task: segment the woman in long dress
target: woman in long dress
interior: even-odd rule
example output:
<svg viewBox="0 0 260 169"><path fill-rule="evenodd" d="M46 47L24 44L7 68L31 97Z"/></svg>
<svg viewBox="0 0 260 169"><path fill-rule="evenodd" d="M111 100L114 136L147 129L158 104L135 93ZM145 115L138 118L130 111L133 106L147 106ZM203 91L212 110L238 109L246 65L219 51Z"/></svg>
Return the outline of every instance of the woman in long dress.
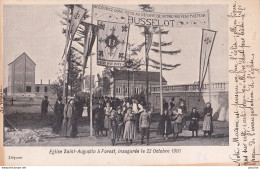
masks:
<svg viewBox="0 0 260 169"><path fill-rule="evenodd" d="M179 110L174 110L172 115L173 125L173 137L177 139L179 135L179 133L183 133L182 132L183 123L182 125L183 120L183 116L182 109L177 109Z"/></svg>
<svg viewBox="0 0 260 169"><path fill-rule="evenodd" d="M200 116L198 112L197 113L195 106L194 108L193 106L192 111L189 117L190 121L189 130L192 131L192 137L194 137L194 132L196 133L196 137L198 136L199 122Z"/></svg>
<svg viewBox="0 0 260 169"><path fill-rule="evenodd" d="M213 132L213 128L212 115L213 109L211 107L211 103L207 102L206 104L206 108L204 108L204 113L203 111L204 116L203 127L204 137L206 137L207 132L210 138L211 138Z"/></svg>
<svg viewBox="0 0 260 169"><path fill-rule="evenodd" d="M75 112L75 110L74 99L70 99L68 103L68 104L65 105L64 110L64 117L61 132L61 136L68 137L76 137L77 133L76 129L77 127L77 123L75 119L77 118Z"/></svg>
<svg viewBox="0 0 260 169"><path fill-rule="evenodd" d="M135 120L134 115L131 108L130 107L127 111L127 114L126 112L124 119L125 125L124 136L124 140L125 138L127 143L129 139L130 140L130 144L132 144L133 139L135 139Z"/></svg>
<svg viewBox="0 0 260 169"><path fill-rule="evenodd" d="M186 129L187 125L186 126L187 116L187 108L184 100L182 98L180 101L180 106L179 104L178 109L181 109L183 116L182 124L184 129Z"/></svg>
<svg viewBox="0 0 260 169"><path fill-rule="evenodd" d="M159 123L158 126L158 133L162 135L163 139L169 140L168 139L168 135L172 134L171 118L169 114L167 109L165 109L163 113L160 117Z"/></svg>
<svg viewBox="0 0 260 169"><path fill-rule="evenodd" d="M110 129L111 128L111 124L109 123L111 123L110 118L112 110L112 108L110 102L107 102L106 105L105 109L104 107L105 114L104 125L104 129L106 132L106 136L108 136L108 133L107 133Z"/></svg>

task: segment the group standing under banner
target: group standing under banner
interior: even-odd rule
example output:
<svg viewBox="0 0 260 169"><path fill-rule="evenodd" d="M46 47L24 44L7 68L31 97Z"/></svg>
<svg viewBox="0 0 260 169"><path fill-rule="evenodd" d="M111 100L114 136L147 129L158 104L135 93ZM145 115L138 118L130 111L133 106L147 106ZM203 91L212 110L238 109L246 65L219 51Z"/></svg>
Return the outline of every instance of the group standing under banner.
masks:
<svg viewBox="0 0 260 169"><path fill-rule="evenodd" d="M131 145L139 133L141 136L141 144L144 144L145 137L147 146L149 143L151 124L158 122L157 134L161 136L163 140L167 140L172 134L175 141L178 140L179 134L181 134L183 130L188 130L192 132L192 137L198 136L199 122L203 118L202 132L203 130L205 138L207 134L211 139L213 130L212 114L213 110L210 103L206 103L202 116L197 112L196 107L192 107L192 112L188 114L185 101L182 99L176 104L174 98L172 98L169 105L164 98L163 105L164 112L159 117L151 112L150 106L145 103L145 101L134 99L123 99L121 100L117 98L102 97L100 98L94 98L97 107L93 110L93 128L96 137L109 137L113 146L120 141L125 140L127 145ZM77 137L78 131L78 119L82 117L84 106L89 106L88 100L78 96L69 98L68 104L64 105L61 97L58 98L54 106L54 111L55 117L53 127L53 133L58 134L63 137L70 137L74 138ZM45 98L43 103L46 102L46 98ZM187 126L187 120L189 123Z"/></svg>
<svg viewBox="0 0 260 169"><path fill-rule="evenodd" d="M92 5L91 14L91 23L84 22L85 28L84 32L83 71L83 77L84 75L88 58L90 57L90 76L92 78L92 52L93 44L97 35L97 65L108 67L124 67L126 60L126 52L128 41L130 25L141 25L147 28L154 27L159 27L160 79L160 106L161 119L159 125L158 130L163 130L163 137L167 137L173 130L177 137L182 130L181 125L183 123L185 128L188 117L184 110L181 106L177 109L169 111L169 109L163 108L162 104L163 100L162 71L161 33L161 27L184 28L196 27L202 29L202 35L199 72L199 92L201 95L201 91L207 71L210 79L209 66L209 61L216 33L217 32L209 29L209 10L200 12L186 13L149 13L142 11L142 12L106 6L99 4L101 5ZM68 22L68 29L66 32L66 43L64 53L65 59L64 70L66 70L66 63L70 61L70 49L72 42L80 23L82 22L86 15L87 10L74 4L73 6L71 16L71 23ZM142 105L142 112L149 111L149 107L145 109L143 108L144 104L138 103L133 103L123 112L124 134L124 138L131 141L135 138L135 133L132 133L132 128L136 128L138 133L142 124L139 122L141 113L135 105ZM73 136L77 133L77 115L73 115L77 108L76 104L77 102L70 99L67 103L68 93L66 93L64 98L66 98L66 106L64 110L64 115L67 119L65 122L63 119L63 126L65 131L71 131ZM111 128L116 128L118 125L116 115L119 113L112 112L117 110L106 105L107 106L100 107L100 109L104 108L104 129L106 133L111 132ZM203 125L203 130L211 136L211 129L208 131L212 124L212 111L209 107L203 111L207 112L205 118ZM92 79L90 78L90 117L92 119L93 113L92 86ZM69 68L68 66L67 83L64 83L63 92L68 91ZM146 43L148 42L152 42L152 36L148 36L151 38L146 42L145 38L145 47L150 46ZM148 61L149 48L146 48L146 60ZM90 121L90 134L92 137L92 120ZM175 18L171 20L165 19L165 16ZM209 100L211 100L211 91L209 86ZM120 15L118 11L125 11ZM192 120L191 121L196 125L196 121ZM81 107L79 111L84 110ZM116 143L112 140L113 145ZM183 107L185 103L181 103ZM130 134L127 130L131 130ZM94 19L97 25L94 24ZM115 15L119 17L112 17ZM64 75L64 81L66 79ZM124 105L118 105L122 107Z"/></svg>

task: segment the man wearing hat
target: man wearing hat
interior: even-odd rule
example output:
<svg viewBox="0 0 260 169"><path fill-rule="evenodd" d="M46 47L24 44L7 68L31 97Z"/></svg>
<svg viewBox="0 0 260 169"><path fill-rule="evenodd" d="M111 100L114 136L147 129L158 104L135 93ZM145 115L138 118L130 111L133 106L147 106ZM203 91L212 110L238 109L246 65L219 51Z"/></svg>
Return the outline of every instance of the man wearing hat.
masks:
<svg viewBox="0 0 260 169"><path fill-rule="evenodd" d="M147 145L149 145L149 140L150 132L149 132L151 120L150 115L150 111L149 106L145 106L143 107L144 111L141 113L139 121L139 126L141 130L142 139L141 140L141 144L145 143L144 142L144 140L143 142L145 135L147 139Z"/></svg>
<svg viewBox="0 0 260 169"><path fill-rule="evenodd" d="M47 114L48 110L49 101L48 100L48 96L44 96L44 99L42 100L41 107L41 118Z"/></svg>
<svg viewBox="0 0 260 169"><path fill-rule="evenodd" d="M94 108L94 124L95 136L99 136L100 131L103 136L102 130L103 132L104 124L104 120L105 116L103 104L101 103L100 102L98 106L95 110Z"/></svg>

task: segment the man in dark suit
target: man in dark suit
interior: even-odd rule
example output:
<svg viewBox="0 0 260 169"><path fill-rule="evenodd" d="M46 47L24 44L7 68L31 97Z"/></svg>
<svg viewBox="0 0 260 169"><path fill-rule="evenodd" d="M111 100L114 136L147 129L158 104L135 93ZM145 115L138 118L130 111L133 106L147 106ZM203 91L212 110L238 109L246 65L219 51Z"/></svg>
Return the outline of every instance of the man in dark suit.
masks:
<svg viewBox="0 0 260 169"><path fill-rule="evenodd" d="M42 100L41 107L41 117L47 114L48 110L49 101L48 100L48 96L44 96L44 99Z"/></svg>

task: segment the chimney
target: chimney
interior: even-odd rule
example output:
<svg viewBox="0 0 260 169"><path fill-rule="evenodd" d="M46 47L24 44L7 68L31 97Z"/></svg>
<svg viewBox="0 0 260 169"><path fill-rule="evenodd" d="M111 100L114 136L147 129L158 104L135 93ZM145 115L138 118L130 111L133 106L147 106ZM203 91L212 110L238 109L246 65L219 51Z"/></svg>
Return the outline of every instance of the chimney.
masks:
<svg viewBox="0 0 260 169"><path fill-rule="evenodd" d="M50 84L50 78L49 80L49 86Z"/></svg>
<svg viewBox="0 0 260 169"><path fill-rule="evenodd" d="M42 78L41 80L41 86L42 84Z"/></svg>

